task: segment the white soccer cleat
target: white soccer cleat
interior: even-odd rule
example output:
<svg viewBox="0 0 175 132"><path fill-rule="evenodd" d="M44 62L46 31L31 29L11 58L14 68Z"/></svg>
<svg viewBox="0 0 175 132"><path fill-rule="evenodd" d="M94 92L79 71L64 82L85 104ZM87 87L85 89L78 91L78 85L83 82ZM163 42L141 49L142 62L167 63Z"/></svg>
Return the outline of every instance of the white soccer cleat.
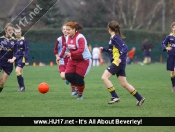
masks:
<svg viewBox="0 0 175 132"><path fill-rule="evenodd" d="M108 104L112 104L116 103L120 101L120 98L117 98L113 97L112 96L111 101L108 102Z"/></svg>

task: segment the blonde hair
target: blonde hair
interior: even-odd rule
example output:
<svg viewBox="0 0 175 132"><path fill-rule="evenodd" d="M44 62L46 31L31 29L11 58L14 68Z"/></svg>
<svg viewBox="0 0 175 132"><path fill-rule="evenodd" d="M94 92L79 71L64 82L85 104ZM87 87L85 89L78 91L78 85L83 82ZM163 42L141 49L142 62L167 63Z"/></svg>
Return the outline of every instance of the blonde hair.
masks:
<svg viewBox="0 0 175 132"><path fill-rule="evenodd" d="M66 24L63 24L61 28L61 31L65 25L66 27Z"/></svg>
<svg viewBox="0 0 175 132"><path fill-rule="evenodd" d="M14 28L14 31L17 32L22 32L21 28Z"/></svg>
<svg viewBox="0 0 175 132"><path fill-rule="evenodd" d="M175 27L175 23L174 21L171 25L171 29L174 25Z"/></svg>
<svg viewBox="0 0 175 132"><path fill-rule="evenodd" d="M8 23L5 25L5 29L7 29L9 26L14 27L12 23Z"/></svg>

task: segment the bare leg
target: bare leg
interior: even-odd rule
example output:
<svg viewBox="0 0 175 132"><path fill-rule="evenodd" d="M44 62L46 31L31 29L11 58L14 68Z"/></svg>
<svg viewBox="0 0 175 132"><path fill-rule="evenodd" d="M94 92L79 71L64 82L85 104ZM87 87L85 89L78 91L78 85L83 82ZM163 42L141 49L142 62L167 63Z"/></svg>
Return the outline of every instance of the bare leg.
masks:
<svg viewBox="0 0 175 132"><path fill-rule="evenodd" d="M170 71L170 75L172 84L172 92L175 92L175 68L174 71Z"/></svg>
<svg viewBox="0 0 175 132"><path fill-rule="evenodd" d="M110 91L111 97L112 95L110 102L109 100L108 104L113 104L120 101L120 98L118 96L112 83L109 79L112 75L109 71L108 73L108 70L105 70L102 76L102 78L101 78L105 85L108 89L109 93Z"/></svg>
<svg viewBox="0 0 175 132"><path fill-rule="evenodd" d="M63 79L61 80L65 80L65 72L61 72L60 75L60 77Z"/></svg>
<svg viewBox="0 0 175 132"><path fill-rule="evenodd" d="M113 85L111 81L108 79L113 75L111 73L106 70L105 70L101 78L104 83L105 84L107 88L113 87Z"/></svg>
<svg viewBox="0 0 175 132"><path fill-rule="evenodd" d="M7 73L3 71L2 75L0 79L0 93L2 91L5 83L8 77L8 74Z"/></svg>
<svg viewBox="0 0 175 132"><path fill-rule="evenodd" d="M134 91L135 89L132 85L127 82L126 77L122 76L119 76L118 78L121 85L125 88L126 88L126 91L127 89L130 93Z"/></svg>
<svg viewBox="0 0 175 132"><path fill-rule="evenodd" d="M144 102L145 100L146 99L142 97L135 89L132 85L127 82L126 77L122 76L119 76L118 78L121 85L125 88L138 100L137 105L137 106L141 106Z"/></svg>

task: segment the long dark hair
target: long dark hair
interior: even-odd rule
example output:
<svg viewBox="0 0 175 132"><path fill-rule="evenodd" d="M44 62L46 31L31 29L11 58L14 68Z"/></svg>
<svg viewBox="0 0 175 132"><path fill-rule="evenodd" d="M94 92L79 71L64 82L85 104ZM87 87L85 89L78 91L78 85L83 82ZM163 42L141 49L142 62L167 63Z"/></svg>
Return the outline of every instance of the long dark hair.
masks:
<svg viewBox="0 0 175 132"><path fill-rule="evenodd" d="M113 31L114 31L116 35L117 34L123 39L127 37L123 36L120 30L120 24L119 26L118 22L114 21L110 21L107 26L109 28Z"/></svg>

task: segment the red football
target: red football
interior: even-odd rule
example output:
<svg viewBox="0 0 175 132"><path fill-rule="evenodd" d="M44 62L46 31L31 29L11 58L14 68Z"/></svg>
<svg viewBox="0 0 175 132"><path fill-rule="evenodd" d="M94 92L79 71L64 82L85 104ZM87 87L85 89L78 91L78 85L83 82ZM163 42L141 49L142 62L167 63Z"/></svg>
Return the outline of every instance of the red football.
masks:
<svg viewBox="0 0 175 132"><path fill-rule="evenodd" d="M43 82L39 84L38 87L39 92L44 94L48 92L50 87L49 86L47 83Z"/></svg>

